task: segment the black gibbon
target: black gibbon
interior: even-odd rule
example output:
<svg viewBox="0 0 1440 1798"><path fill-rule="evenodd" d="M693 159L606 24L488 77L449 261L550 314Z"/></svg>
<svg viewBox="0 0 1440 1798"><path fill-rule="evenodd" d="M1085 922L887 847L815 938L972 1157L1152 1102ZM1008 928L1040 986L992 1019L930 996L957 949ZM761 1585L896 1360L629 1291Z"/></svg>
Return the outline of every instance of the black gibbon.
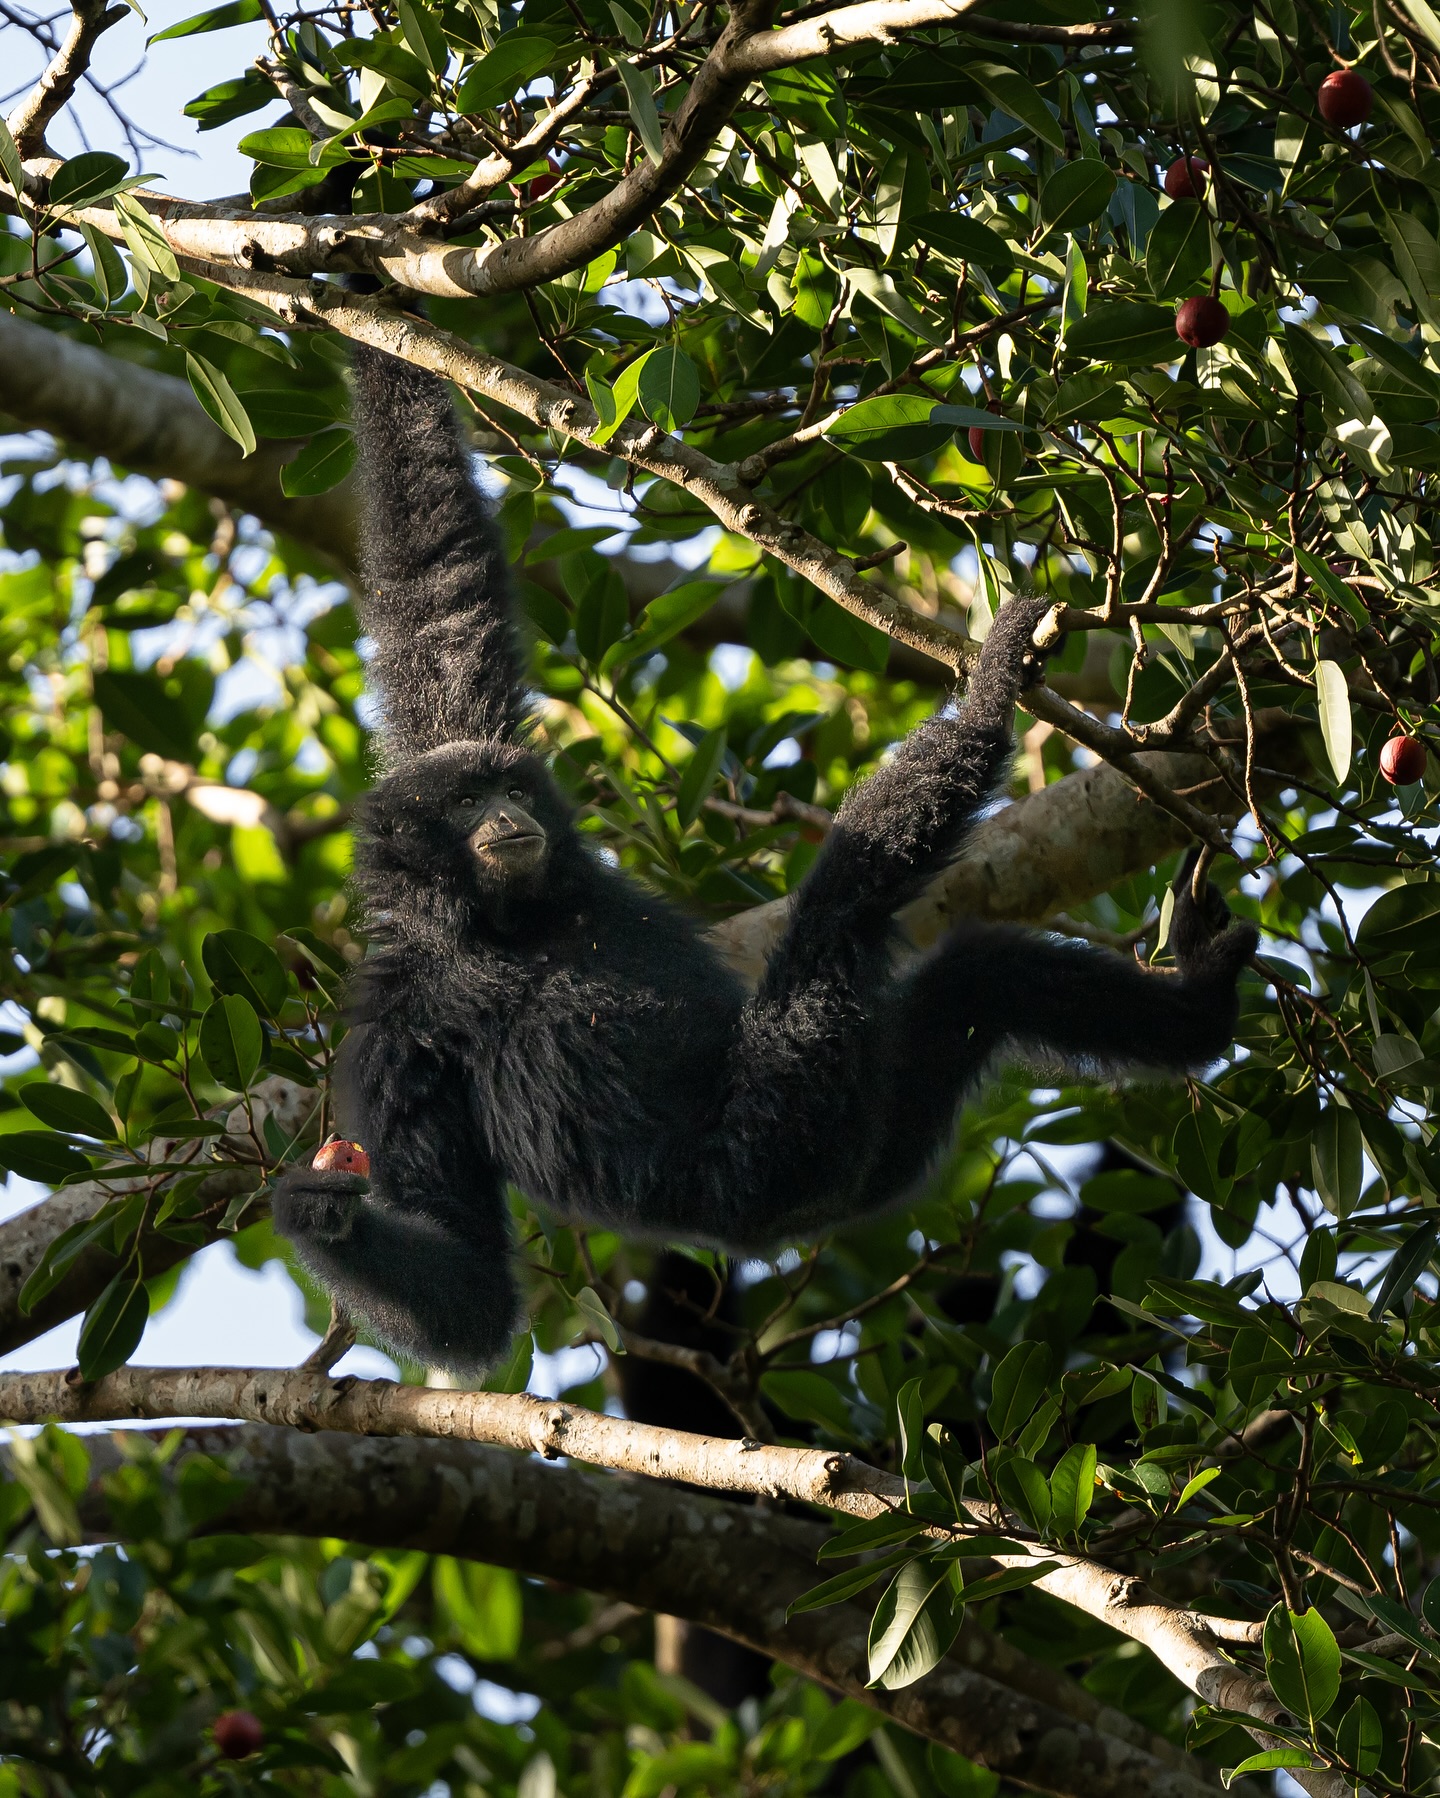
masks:
<svg viewBox="0 0 1440 1798"><path fill-rule="evenodd" d="M518 1316L505 1193L509 1181L562 1218L752 1253L895 1205L916 1189L949 1141L964 1093L1000 1051L1031 1052L1087 1068L1189 1068L1220 1056L1234 1034L1237 974L1257 944L1215 891L1178 883L1171 938L1179 973L1150 974L1116 954L1018 928L962 924L920 961L895 968L892 917L953 859L1008 766L1016 694L1041 671L1033 636L1048 602L1016 598L999 612L959 704L943 706L848 796L793 905L757 992L750 997L696 924L591 851L533 742L507 565L444 384L378 352L355 356L356 422L361 450L366 629L382 711L380 775L362 811L355 864L373 943L354 983L351 1030L340 1053L339 1123L370 1150L372 1176L295 1169L275 1193L275 1222L329 1291L403 1355L466 1372L504 1354Z"/></svg>

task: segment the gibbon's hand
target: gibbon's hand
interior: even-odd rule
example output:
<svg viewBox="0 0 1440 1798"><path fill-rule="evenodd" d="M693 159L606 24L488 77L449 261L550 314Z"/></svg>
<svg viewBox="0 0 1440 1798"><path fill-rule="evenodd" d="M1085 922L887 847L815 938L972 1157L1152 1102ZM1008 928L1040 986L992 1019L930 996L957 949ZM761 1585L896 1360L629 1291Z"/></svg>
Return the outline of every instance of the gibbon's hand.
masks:
<svg viewBox="0 0 1440 1798"><path fill-rule="evenodd" d="M343 1240L352 1230L360 1201L370 1192L370 1182L359 1174L303 1168L292 1169L278 1186L272 1198L272 1214L276 1228L284 1235L330 1242Z"/></svg>

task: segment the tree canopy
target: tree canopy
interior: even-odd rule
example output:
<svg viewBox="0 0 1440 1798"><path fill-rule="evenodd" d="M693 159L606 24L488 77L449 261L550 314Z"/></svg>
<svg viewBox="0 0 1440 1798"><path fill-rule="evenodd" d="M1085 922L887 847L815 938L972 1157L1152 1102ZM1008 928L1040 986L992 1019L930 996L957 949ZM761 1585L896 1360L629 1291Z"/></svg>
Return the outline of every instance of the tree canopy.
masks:
<svg viewBox="0 0 1440 1798"><path fill-rule="evenodd" d="M245 119L250 193L211 198L155 185L141 153L178 120L116 116L115 148L58 155L51 140L104 35L139 36L135 11L77 0L69 20L3 12L46 62L0 129L0 410L17 433L0 487L1 1168L53 1194L0 1227L0 1343L8 1351L83 1311L75 1372L0 1374L0 1415L45 1429L13 1440L0 1493L0 1794L270 1791L621 1798L753 1790L969 1798L1022 1787L1074 1798L1186 1797L1281 1770L1318 1798L1433 1792L1440 1777L1440 1166L1431 1118L1440 1072L1432 749L1440 740L1434 492L1440 442L1440 19L1423 0L1106 5L1093 0L731 0L398 0L339 5L230 0L158 34L204 36L210 84L182 108L203 131ZM476 1394L292 1370L147 1370L142 1337L190 1254L224 1239L251 1268L283 1257L266 1191L329 1130L328 1076L366 926L347 890L350 810L368 780L365 642L357 640L347 343L375 344L455 383L517 567L542 737L598 851L698 914L752 976L845 791L948 692L1008 594L1052 594L1066 638L1024 715L1011 797L904 925L917 950L960 914L1027 921L1164 966L1171 880L1187 843L1262 938L1231 1059L1184 1082L1108 1082L1005 1066L976 1101L922 1203L756 1264L567 1228L512 1193L531 1331ZM590 1344L594 1371L552 1403L524 1397L534 1355ZM675 1645L687 1626L766 1656L730 1689ZM71 1426L120 1419L241 1419L102 1439ZM249 64L226 31L259 22L267 47Z"/></svg>

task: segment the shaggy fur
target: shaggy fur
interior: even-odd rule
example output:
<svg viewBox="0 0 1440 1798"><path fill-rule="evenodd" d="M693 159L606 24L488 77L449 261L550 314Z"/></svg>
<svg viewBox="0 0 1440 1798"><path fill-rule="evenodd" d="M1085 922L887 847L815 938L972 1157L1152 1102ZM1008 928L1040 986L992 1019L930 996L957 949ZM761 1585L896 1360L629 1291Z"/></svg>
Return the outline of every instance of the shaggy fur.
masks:
<svg viewBox="0 0 1440 1798"><path fill-rule="evenodd" d="M1002 1046L1092 1067L1188 1067L1218 1057L1234 1031L1237 974L1257 941L1211 889L1199 906L1179 882L1172 937L1180 974L1150 975L1117 955L1019 930L964 924L918 965L893 971L892 916L953 858L1006 769L1015 696L1038 671L1031 635L1045 605L1014 600L999 614L959 709L944 707L849 797L799 894L757 994L750 999L692 922L586 849L559 788L530 748L506 568L443 387L384 356L362 352L355 363L370 601L364 615L384 712L385 773L367 802L358 839L357 873L376 939L353 992L353 1027L342 1052L341 1122L371 1151L372 1185L345 1174L296 1170L276 1194L275 1220L317 1276L395 1348L422 1361L473 1371L505 1352L518 1309L507 1240L506 1182L563 1217L750 1252L896 1204L913 1192L949 1141L964 1093ZM520 802L545 831L544 862L512 880L486 878L457 818L492 796Z"/></svg>

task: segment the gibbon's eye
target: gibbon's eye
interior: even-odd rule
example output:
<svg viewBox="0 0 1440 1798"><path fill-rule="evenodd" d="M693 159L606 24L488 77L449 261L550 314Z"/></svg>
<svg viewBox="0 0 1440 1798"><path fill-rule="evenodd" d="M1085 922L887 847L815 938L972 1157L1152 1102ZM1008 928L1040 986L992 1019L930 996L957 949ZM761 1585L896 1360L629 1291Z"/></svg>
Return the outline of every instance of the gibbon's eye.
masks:
<svg viewBox="0 0 1440 1798"><path fill-rule="evenodd" d="M473 808L476 802L473 796L467 794L460 797L457 802L460 807L465 808Z"/></svg>
<svg viewBox="0 0 1440 1798"><path fill-rule="evenodd" d="M526 796L524 789L517 786L509 789L507 796L512 800L518 802L523 801Z"/></svg>

